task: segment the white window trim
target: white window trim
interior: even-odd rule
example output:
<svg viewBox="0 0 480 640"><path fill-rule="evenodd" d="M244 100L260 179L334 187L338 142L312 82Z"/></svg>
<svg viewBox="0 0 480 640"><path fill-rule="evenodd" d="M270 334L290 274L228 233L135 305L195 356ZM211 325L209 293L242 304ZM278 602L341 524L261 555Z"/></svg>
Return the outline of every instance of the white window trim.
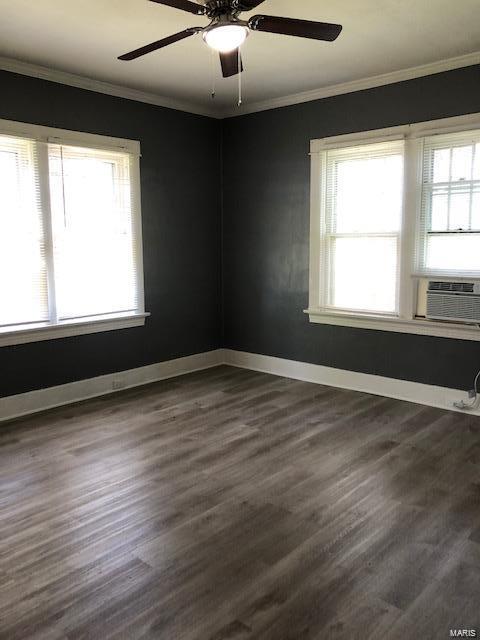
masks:
<svg viewBox="0 0 480 640"><path fill-rule="evenodd" d="M22 325L13 331L9 328L0 330L0 347L68 337L122 329L126 328L143 326L150 313L129 313L131 314L117 315L108 317L102 316L87 318L81 320L63 321L56 324L40 323L32 325Z"/></svg>
<svg viewBox="0 0 480 640"><path fill-rule="evenodd" d="M87 133L56 128L8 120L0 119L0 135L8 135L27 138L31 140L83 147L89 147L114 151L123 151L141 157L140 141L112 137L96 134Z"/></svg>
<svg viewBox="0 0 480 640"><path fill-rule="evenodd" d="M10 327L0 327L0 347L68 337L141 326L145 325L145 320L150 314L145 312L144 299L143 247L142 238L140 179L140 164L141 150L139 141L86 133L0 119L0 135L22 137L42 143L51 143L114 151L120 151L130 154L133 159L131 163L131 178L132 190L138 216L134 217L137 261L139 309L133 313L103 315L58 322L55 324L47 322Z"/></svg>
<svg viewBox="0 0 480 640"><path fill-rule="evenodd" d="M422 166L421 139L429 135L454 133L466 130L480 129L480 113L382 129L330 137L311 141L310 147L311 167L310 224L310 251L309 306L305 311L312 323L324 324L468 340L480 341L480 329L475 326L419 319L415 317L417 280L414 270L413 260L416 235L418 231L421 190L421 172ZM320 297L322 228L326 186L325 152L330 149L382 142L401 138L405 139L405 170L403 228L400 255L400 300L398 316L338 311L322 307ZM475 279L462 276L462 280ZM429 275L422 274L423 279ZM450 278L442 275L442 279Z"/></svg>

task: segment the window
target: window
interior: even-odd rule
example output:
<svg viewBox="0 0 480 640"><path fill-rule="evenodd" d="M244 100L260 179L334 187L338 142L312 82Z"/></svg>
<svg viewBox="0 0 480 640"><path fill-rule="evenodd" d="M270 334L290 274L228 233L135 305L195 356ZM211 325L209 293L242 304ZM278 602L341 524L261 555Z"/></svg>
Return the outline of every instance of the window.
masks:
<svg viewBox="0 0 480 640"><path fill-rule="evenodd" d="M0 301L0 345L144 324L144 313L139 196L139 152L138 143L0 121Z"/></svg>
<svg viewBox="0 0 480 640"><path fill-rule="evenodd" d="M1 136L0 141L0 275L0 326L47 321L48 317L48 303L45 236L38 180L38 166L35 144L31 141Z"/></svg>
<svg viewBox="0 0 480 640"><path fill-rule="evenodd" d="M325 279L322 289L325 295L325 306L338 309L387 313L398 312L398 278L402 205L403 167L403 141L398 141L326 151L326 180L325 229L323 240L324 273ZM356 266L354 274L351 268L353 262ZM380 263L383 269L378 269Z"/></svg>
<svg viewBox="0 0 480 640"><path fill-rule="evenodd" d="M422 241L419 246L419 271L451 275L480 275L480 132L475 132L430 137L425 139L423 157L423 194L421 208Z"/></svg>
<svg viewBox="0 0 480 640"><path fill-rule="evenodd" d="M480 115L476 115L311 141L311 215L309 307L306 311L314 322L480 340L480 328L474 325L433 321L424 310L429 278L451 280L480 280Z"/></svg>

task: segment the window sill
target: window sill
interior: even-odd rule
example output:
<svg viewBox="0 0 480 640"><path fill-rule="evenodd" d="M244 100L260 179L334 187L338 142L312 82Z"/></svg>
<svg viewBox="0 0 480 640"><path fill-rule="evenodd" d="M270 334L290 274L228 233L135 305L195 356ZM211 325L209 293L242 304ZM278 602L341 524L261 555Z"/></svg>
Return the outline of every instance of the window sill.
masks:
<svg viewBox="0 0 480 640"><path fill-rule="evenodd" d="M419 319L408 320L383 316L366 316L355 314L325 311L321 309L308 309L304 312L309 315L310 322L314 323L395 332L465 340L480 341L480 329L475 326Z"/></svg>
<svg viewBox="0 0 480 640"><path fill-rule="evenodd" d="M63 321L55 325L44 323L32 325L23 325L14 329L10 327L0 329L0 347L9 346L41 341L122 329L143 326L150 313L133 313L117 316L102 316Z"/></svg>

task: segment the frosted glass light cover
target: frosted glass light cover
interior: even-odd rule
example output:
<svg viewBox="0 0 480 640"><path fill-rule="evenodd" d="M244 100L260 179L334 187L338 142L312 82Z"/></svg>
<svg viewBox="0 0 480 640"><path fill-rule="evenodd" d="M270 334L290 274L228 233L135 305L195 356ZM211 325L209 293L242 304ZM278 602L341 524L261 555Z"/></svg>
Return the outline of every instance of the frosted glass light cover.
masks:
<svg viewBox="0 0 480 640"><path fill-rule="evenodd" d="M245 40L248 34L248 28L241 25L222 25L205 31L204 35L204 39L208 46L217 51L224 53L231 52L240 46Z"/></svg>

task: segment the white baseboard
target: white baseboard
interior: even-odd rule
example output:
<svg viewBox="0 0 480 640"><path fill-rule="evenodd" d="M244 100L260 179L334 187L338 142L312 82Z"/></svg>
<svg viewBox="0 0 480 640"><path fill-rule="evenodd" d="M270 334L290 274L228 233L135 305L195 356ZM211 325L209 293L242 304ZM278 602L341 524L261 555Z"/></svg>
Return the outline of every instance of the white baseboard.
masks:
<svg viewBox="0 0 480 640"><path fill-rule="evenodd" d="M116 391L143 385L224 364L299 380L373 394L440 408L459 411L453 406L453 402L466 399L465 391L401 380L268 356L225 349L217 350L193 355L129 370L11 396L0 398L0 422L80 401L112 393ZM468 413L480 416L480 407Z"/></svg>
<svg viewBox="0 0 480 640"><path fill-rule="evenodd" d="M274 357L224 349L224 363L233 366L304 381L368 393L455 411L460 411L453 406L454 401L467 400L467 395L465 391L402 380L334 368ZM475 415L480 415L480 408L468 412Z"/></svg>
<svg viewBox="0 0 480 640"><path fill-rule="evenodd" d="M0 399L0 422L60 406L108 394L120 390L143 385L165 379L217 366L223 363L223 349L193 355L129 370L65 384L6 397Z"/></svg>

